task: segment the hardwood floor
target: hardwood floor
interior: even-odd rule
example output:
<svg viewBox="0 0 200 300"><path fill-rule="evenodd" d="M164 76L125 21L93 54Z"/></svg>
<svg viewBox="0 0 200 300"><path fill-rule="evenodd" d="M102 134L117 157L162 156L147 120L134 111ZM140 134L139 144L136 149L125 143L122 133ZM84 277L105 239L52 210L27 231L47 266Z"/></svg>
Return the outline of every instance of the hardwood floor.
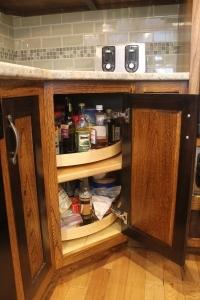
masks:
<svg viewBox="0 0 200 300"><path fill-rule="evenodd" d="M129 245L114 251L112 249L103 256L96 261L91 260L76 269L71 268L66 275L62 277L54 290L50 300L200 300L200 256L188 255L184 269L155 253L139 247L134 247Z"/></svg>

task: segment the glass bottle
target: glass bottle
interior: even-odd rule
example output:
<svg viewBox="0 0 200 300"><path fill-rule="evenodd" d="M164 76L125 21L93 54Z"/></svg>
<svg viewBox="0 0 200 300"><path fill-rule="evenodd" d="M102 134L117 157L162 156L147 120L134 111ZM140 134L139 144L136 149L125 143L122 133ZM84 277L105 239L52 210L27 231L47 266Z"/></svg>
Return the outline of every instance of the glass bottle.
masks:
<svg viewBox="0 0 200 300"><path fill-rule="evenodd" d="M71 153L75 152L75 127L74 123L72 119L72 106L70 100L66 96L65 101L65 113L64 120L60 126L61 136L61 146L60 153L62 154L67 153Z"/></svg>
<svg viewBox="0 0 200 300"><path fill-rule="evenodd" d="M103 105L96 105L96 125L93 127L96 131L96 148L100 148L104 147L108 145L107 131L106 124L106 117L104 112L103 111Z"/></svg>
<svg viewBox="0 0 200 300"><path fill-rule="evenodd" d="M83 103L79 103L79 120L77 124L76 131L76 144L77 152L83 152L88 151L91 147L90 137L90 133L89 124L84 115L83 110L85 106L85 104Z"/></svg>
<svg viewBox="0 0 200 300"><path fill-rule="evenodd" d="M82 179L80 187L79 198L81 208L80 209L80 213L83 221L83 225L89 224L92 222L93 218L92 198L92 195L90 191L88 180L88 178L83 178L85 179Z"/></svg>
<svg viewBox="0 0 200 300"><path fill-rule="evenodd" d="M113 114L112 109L106 109L106 115L107 131L108 141L108 145L112 145L115 142L114 137L114 125Z"/></svg>

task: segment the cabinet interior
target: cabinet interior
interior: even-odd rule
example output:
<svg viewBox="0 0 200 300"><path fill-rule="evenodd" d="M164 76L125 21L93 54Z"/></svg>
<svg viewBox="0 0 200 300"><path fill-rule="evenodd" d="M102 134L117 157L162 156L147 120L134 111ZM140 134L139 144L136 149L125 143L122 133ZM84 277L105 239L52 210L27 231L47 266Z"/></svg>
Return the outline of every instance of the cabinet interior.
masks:
<svg viewBox="0 0 200 300"><path fill-rule="evenodd" d="M92 224L81 226L85 228L86 235L81 237L77 237L76 228L78 231L80 227L74 228L72 230L75 234L76 238L62 241L62 246L63 256L66 257L76 254L91 248L93 246L99 245L113 238L121 233L121 221L111 213L113 216L110 225L99 224L107 217L104 217L102 221L96 221L97 226L101 228L100 230L93 228ZM120 152L119 154L103 160L86 164L57 168L58 182L60 184L73 180L88 177L91 181L91 176L106 172L107 173L115 174L116 178L116 184L121 186L121 180L122 156ZM64 101L67 96L71 101L73 109L77 109L79 102L84 102L87 108L94 108L98 104L102 104L104 109L110 108L114 111L122 111L123 103L123 95L121 94L59 94L54 96L54 108L64 108ZM94 230L94 233L90 234L90 230ZM61 234L62 236L62 229Z"/></svg>

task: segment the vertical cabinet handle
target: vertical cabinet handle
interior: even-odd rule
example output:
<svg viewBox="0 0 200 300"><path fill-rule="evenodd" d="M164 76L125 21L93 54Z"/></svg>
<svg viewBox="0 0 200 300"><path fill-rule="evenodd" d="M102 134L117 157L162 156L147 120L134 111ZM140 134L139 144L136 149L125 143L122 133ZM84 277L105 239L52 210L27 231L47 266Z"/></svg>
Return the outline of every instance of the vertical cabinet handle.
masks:
<svg viewBox="0 0 200 300"><path fill-rule="evenodd" d="M11 158L12 163L15 165L17 161L17 156L19 148L20 139L19 134L13 122L12 116L10 115L8 115L8 119L10 126L10 127L12 130L14 134L16 143L15 151L10 152Z"/></svg>

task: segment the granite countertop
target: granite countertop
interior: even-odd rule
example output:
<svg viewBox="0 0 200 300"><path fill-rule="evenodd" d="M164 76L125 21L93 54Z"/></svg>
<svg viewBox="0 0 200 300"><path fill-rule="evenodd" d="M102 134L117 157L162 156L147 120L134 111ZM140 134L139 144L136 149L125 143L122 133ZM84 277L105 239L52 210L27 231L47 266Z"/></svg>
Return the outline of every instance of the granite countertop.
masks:
<svg viewBox="0 0 200 300"><path fill-rule="evenodd" d="M37 68L26 66L19 65L10 63L0 62L0 78L21 79L47 80L189 80L189 72L169 73L132 73L134 74L127 73L123 73L115 72L109 73L98 71L76 71L50 70Z"/></svg>

